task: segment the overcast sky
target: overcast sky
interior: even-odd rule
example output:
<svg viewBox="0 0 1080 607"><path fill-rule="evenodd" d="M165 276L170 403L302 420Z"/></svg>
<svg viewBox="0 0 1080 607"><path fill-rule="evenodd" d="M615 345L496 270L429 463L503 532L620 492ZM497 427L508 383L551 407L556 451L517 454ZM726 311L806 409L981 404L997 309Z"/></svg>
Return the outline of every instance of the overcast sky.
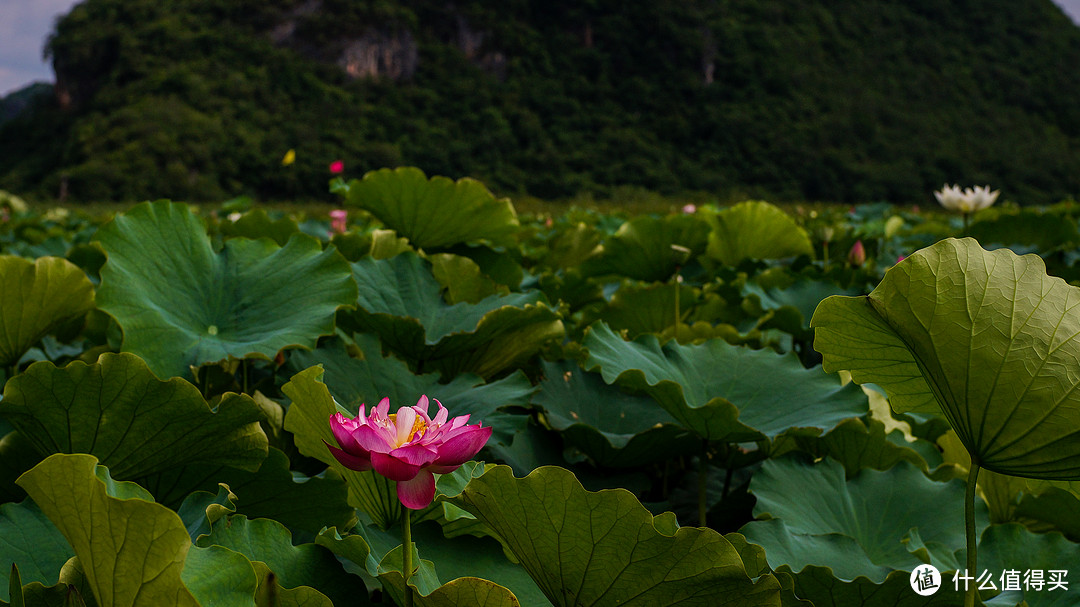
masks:
<svg viewBox="0 0 1080 607"><path fill-rule="evenodd" d="M52 29L55 18L65 13L75 4L76 0L0 0L0 97L37 80L53 81L52 67L43 61L42 52L45 39ZM1080 23L1080 0L1055 0L1074 20Z"/></svg>

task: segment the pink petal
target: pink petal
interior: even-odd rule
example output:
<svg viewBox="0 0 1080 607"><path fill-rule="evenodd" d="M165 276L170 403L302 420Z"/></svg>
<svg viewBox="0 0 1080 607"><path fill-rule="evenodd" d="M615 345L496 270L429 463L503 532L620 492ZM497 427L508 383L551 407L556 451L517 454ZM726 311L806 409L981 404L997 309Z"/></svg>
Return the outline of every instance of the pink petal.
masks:
<svg viewBox="0 0 1080 607"><path fill-rule="evenodd" d="M330 419L330 426L338 445L345 447L353 443L351 432L356 429L357 423L355 419L350 419L339 413L335 413Z"/></svg>
<svg viewBox="0 0 1080 607"><path fill-rule="evenodd" d="M418 466L426 466L436 459L438 453L436 449L429 446L418 444L411 444L393 450L388 453L391 457L398 459L406 463Z"/></svg>
<svg viewBox="0 0 1080 607"><path fill-rule="evenodd" d="M429 400L426 395L422 395L418 400L417 404L413 407L419 412L423 412L426 418L429 405Z"/></svg>
<svg viewBox="0 0 1080 607"><path fill-rule="evenodd" d="M438 449L438 456L434 463L438 465L459 465L467 461L477 454L491 436L493 430L491 427L483 428L476 426L469 426L467 430L459 433L440 445L436 445Z"/></svg>
<svg viewBox="0 0 1080 607"><path fill-rule="evenodd" d="M433 474L426 469L421 471L411 480L397 482L397 494L403 505L413 510L419 510L428 506L433 500L435 493L435 480Z"/></svg>
<svg viewBox="0 0 1080 607"><path fill-rule="evenodd" d="M371 457L371 462L374 469L377 473L391 480L398 481L405 481L413 479L421 470L421 466L412 464L395 458L385 453L372 452Z"/></svg>
<svg viewBox="0 0 1080 607"><path fill-rule="evenodd" d="M389 410L389 397L384 397L377 406L373 409L372 416L373 418L376 414L380 417L385 419L388 418Z"/></svg>
<svg viewBox="0 0 1080 607"><path fill-rule="evenodd" d="M440 426L445 423L448 417L448 413L447 409L443 406L441 402L436 399L435 401L438 406L438 412L436 416L433 420L434 424Z"/></svg>
<svg viewBox="0 0 1080 607"><path fill-rule="evenodd" d="M336 447L328 444L324 442L333 456L343 465L350 469L360 471L372 470L372 463L368 458L358 455L351 454Z"/></svg>
<svg viewBox="0 0 1080 607"><path fill-rule="evenodd" d="M374 427L369 425L365 425L358 428L349 435L357 446L365 451L386 453L394 448L393 435L383 429ZM348 444L342 444L342 447L348 449Z"/></svg>

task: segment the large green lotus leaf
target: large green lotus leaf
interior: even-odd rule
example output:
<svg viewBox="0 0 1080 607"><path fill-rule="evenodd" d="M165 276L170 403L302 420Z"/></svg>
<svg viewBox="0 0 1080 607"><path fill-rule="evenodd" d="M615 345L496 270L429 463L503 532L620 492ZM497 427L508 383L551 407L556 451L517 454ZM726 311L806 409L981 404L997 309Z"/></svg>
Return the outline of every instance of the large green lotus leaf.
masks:
<svg viewBox="0 0 1080 607"><path fill-rule="evenodd" d="M1058 533L1042 534L1031 533L1021 525L1013 523L1002 525L993 525L984 531L979 542L978 569L992 572L995 586L1000 590L1004 587L1000 577L1007 571L1013 572L1020 588L1024 588L1024 575L1029 570L1043 570L1044 580L1049 581L1051 570L1065 571L1064 578L1068 585L1067 589L1048 590L1050 584L1040 589L1012 591L1003 594L1016 604L1023 600L1030 607L1072 607L1080 605L1080 593L1076 592L1076 567L1080 562L1080 545L1070 542Z"/></svg>
<svg viewBox="0 0 1080 607"><path fill-rule="evenodd" d="M34 364L6 384L0 411L41 453L87 453L97 456L118 478L136 478L170 468L195 463L216 463L254 470L267 455L267 439L258 423L262 415L257 405L247 396L228 393L212 411L195 386L181 379L159 380L139 357L126 353L105 353L91 366L77 360L60 369L45 361Z"/></svg>
<svg viewBox="0 0 1080 607"><path fill-rule="evenodd" d="M762 201L747 201L735 205L716 214L712 219L712 230L709 236L707 255L727 265L734 266L747 259L776 259L805 254L813 256L813 247L808 234L793 219L778 207Z"/></svg>
<svg viewBox="0 0 1080 607"><path fill-rule="evenodd" d="M362 259L352 265L354 278L359 286L358 310L349 316L361 331L378 334L386 347L418 366L433 367L450 374L469 370L486 377L517 364L532 356L548 340L561 337L565 333L558 313L546 305L543 294L538 291L489 296L476 304L460 303L448 305L440 294L442 288L425 262L415 253L407 252L386 260Z"/></svg>
<svg viewBox="0 0 1080 607"><path fill-rule="evenodd" d="M909 572L927 558L941 570L956 569L956 553L965 546L964 504L965 490L963 481L933 482L913 465L903 461L886 471L865 469L849 481L845 481L843 465L828 459L812 465L789 457L767 461L751 480L749 491L758 499L753 513L758 517L768 515L769 519L749 522L740 531L749 541L763 546L770 566L774 570L784 565L796 572L810 565L829 567L838 579L850 581L862 576L880 584L892 570L904 570ZM985 506L980 507L977 524L980 529L986 526Z"/></svg>
<svg viewBox="0 0 1080 607"><path fill-rule="evenodd" d="M1080 289L1046 274L1042 260L1034 255L1019 256L1007 249L985 252L974 239L948 239L915 253L888 271L879 286L866 298L831 297L821 304L812 324L817 330L814 347L823 354L826 370L849 369L856 382L875 382L887 391L894 409L931 412L931 402L937 403L973 458L984 468L1005 474L1045 479L1080 479L1080 385L1073 371L1080 356Z"/></svg>
<svg viewBox="0 0 1080 607"><path fill-rule="evenodd" d="M281 217L276 220L272 220L264 209L256 209L246 213L238 220L234 222L222 222L220 230L225 237L243 237L253 239L268 237L280 246L285 246L292 235L300 231L297 223L288 217Z"/></svg>
<svg viewBox="0 0 1080 607"><path fill-rule="evenodd" d="M446 253L427 256L434 277L446 290L445 298L448 303L453 304L463 302L474 304L479 302L486 298L496 294L509 294L509 289L505 286L499 285L493 280L483 274L478 264L468 257Z"/></svg>
<svg viewBox="0 0 1080 607"><path fill-rule="evenodd" d="M291 532L278 522L267 519L250 520L241 515L233 515L219 520L213 524L211 533L198 537L196 545L202 547L221 546L242 554L251 561L263 562L273 572L282 588L311 587L330 598L336 605L363 604L367 591L361 579L347 573L331 552L315 544L293 545Z"/></svg>
<svg viewBox="0 0 1080 607"><path fill-rule="evenodd" d="M149 496L130 483L114 483L105 468L97 466L96 457L83 454L53 454L19 478L19 483L63 534L78 556L99 605L106 607L117 605L172 605L198 607L197 601L181 581L181 571L191 543L183 523L176 512L147 500Z"/></svg>
<svg viewBox="0 0 1080 607"><path fill-rule="evenodd" d="M668 336L672 335L675 322L676 292L673 284L654 284L645 286L633 286L625 285L619 288L605 307L597 311L595 316L616 331L625 331L631 339L647 333ZM679 285L679 315L680 323L689 324L687 317L691 310L703 302L698 290L686 285Z"/></svg>
<svg viewBox="0 0 1080 607"><path fill-rule="evenodd" d="M647 393L688 429L709 440L739 442L775 437L793 427L829 429L844 419L865 414L868 409L867 397L857 386L841 384L817 368L805 369L794 354L778 355L772 352L731 345L721 339L710 340L702 344L685 346L671 341L661 347L655 336L645 335L632 342L626 342L602 323L595 323L589 330L583 342L590 352L586 366L591 370L599 367L605 381ZM794 393L790 386L800 386Z"/></svg>
<svg viewBox="0 0 1080 607"><path fill-rule="evenodd" d="M785 308L793 308L799 315L799 326L803 329L807 328L816 308L824 298L835 295L856 296L860 290L851 288L846 289L830 281L809 279L804 277L794 277L779 269L773 269L760 274L753 280L747 282L742 289L742 295L757 299L757 305L764 310L781 310Z"/></svg>
<svg viewBox="0 0 1080 607"><path fill-rule="evenodd" d="M232 468L223 470L217 478L230 487L237 497L237 513L245 515L249 518L268 518L276 520L292 529L315 533L327 526L350 527L355 520L355 511L347 502L347 485L335 472L329 472L309 478L299 472L291 471L288 457L278 449L270 448L268 456L256 472L249 472Z"/></svg>
<svg viewBox="0 0 1080 607"><path fill-rule="evenodd" d="M15 363L40 339L64 323L85 313L94 307L94 286L80 268L64 259L56 257L43 257L33 261L16 256L1 255L0 260L0 313L0 367L6 367Z"/></svg>
<svg viewBox="0 0 1080 607"><path fill-rule="evenodd" d="M323 380L334 398L354 417L363 403L373 408L383 397L389 398L392 406L413 405L422 394L439 400L453 416L470 414L472 423L481 422L486 426L493 426L498 439L509 442L510 436L524 424L525 417L497 412L498 408L511 405L527 406L534 387L520 370L504 378L485 384L482 378L470 373L458 374L449 383L440 383L439 374L414 375L405 363L392 357L382 357L378 339L374 335L356 334L353 339L364 359L350 357L341 342L328 342L313 351L298 351L291 354L288 367L297 371L321 364L325 371ZM431 404L433 414L437 406Z"/></svg>
<svg viewBox="0 0 1080 607"><path fill-rule="evenodd" d="M867 423L858 418L851 418L843 421L832 430L823 436L803 436L796 433L792 438L798 448L816 457L831 457L842 464L849 479L865 467L885 471L901 461L907 461L925 471L930 468L920 453L906 444L898 444L890 440L883 423L872 418ZM778 454L775 448L770 456L774 457Z"/></svg>
<svg viewBox="0 0 1080 607"><path fill-rule="evenodd" d="M28 499L19 504L11 503L0 505L0 600L9 601L9 579L13 564L17 565L23 585L36 581L49 586L57 583L60 570L74 553L63 535L32 500Z"/></svg>
<svg viewBox="0 0 1080 607"><path fill-rule="evenodd" d="M142 356L158 376L190 375L189 366L254 355L272 359L279 350L293 346L313 348L319 335L333 333L335 309L355 303L356 290L346 262L332 247L323 251L318 240L298 233L282 248L267 238L256 240L238 238L228 239L219 253L214 251L202 225L186 205L164 202L144 203L116 217L95 235L108 256L98 297L99 307L115 317L124 331L124 349Z"/></svg>
<svg viewBox="0 0 1080 607"><path fill-rule="evenodd" d="M748 577L739 553L724 537L708 528L677 528L672 515L654 517L626 489L587 492L570 471L558 467L542 466L524 478L516 479L508 466L498 466L472 481L457 499L468 510L500 534L550 601L557 606L619 605L661 607L668 605L780 605L780 587L773 576L760 577L756 583Z"/></svg>
<svg viewBox="0 0 1080 607"><path fill-rule="evenodd" d="M616 274L644 281L664 281L670 279L678 268L684 265L690 256L704 253L710 230L708 223L694 215L677 215L664 218L642 216L627 221L611 236L605 240L601 253L585 262L581 270L588 275ZM689 252L673 249L673 245L689 250Z"/></svg>
<svg viewBox="0 0 1080 607"><path fill-rule="evenodd" d="M786 575L792 580L795 593L801 598L809 600L817 607L960 607L964 600L963 592L956 592L951 583L952 573L943 572L941 588L932 595L924 597L914 592L910 584L910 571L894 571L888 574L882 582L875 582L865 577L847 580L838 579L828 567L808 566L797 573L780 572L776 574L783 584ZM982 605L981 601L976 598L976 605ZM1010 601L1008 607L1014 606Z"/></svg>
<svg viewBox="0 0 1080 607"><path fill-rule="evenodd" d="M326 445L337 444L329 425L330 416L338 412L351 416L355 415L335 402L327 387L322 381L323 369L316 366L296 374L281 389L292 401L285 419L285 429L293 433L297 449L303 454L323 462L345 479L348 489L348 500L349 504L366 512L379 527L386 528L400 519L402 506L396 494L396 484L371 471L358 472L345 467L332 456Z"/></svg>
<svg viewBox="0 0 1080 607"><path fill-rule="evenodd" d="M220 546L209 546L205 547L191 546L187 553L181 575L182 582L202 606L247 607L251 605L258 585L256 573L251 563L244 555Z"/></svg>
<svg viewBox="0 0 1080 607"><path fill-rule="evenodd" d="M414 604L418 607L471 607L479 605L486 607L517 607L521 604L512 591L492 581L476 577L459 577L436 588L426 595L418 593L414 593ZM395 596L403 595L405 585L403 575L398 571L388 571L378 577L393 588Z"/></svg>
<svg viewBox="0 0 1080 607"><path fill-rule="evenodd" d="M429 179L421 170L413 167L369 171L361 180L354 180L349 183L345 197L345 204L362 208L370 212L384 224L409 240L416 248L443 248L462 243L489 243L497 246L508 247L514 245L519 224L513 207L509 199L498 199L480 182L467 177L456 181L438 175Z"/></svg>
<svg viewBox="0 0 1080 607"><path fill-rule="evenodd" d="M687 440L690 434L650 397L642 395L630 395L604 382L600 374L584 372L572 361L546 362L542 363L544 379L533 401L545 409L545 417L550 426L561 433L565 442L579 449L599 465L607 467L638 467L701 450L697 440Z"/></svg>

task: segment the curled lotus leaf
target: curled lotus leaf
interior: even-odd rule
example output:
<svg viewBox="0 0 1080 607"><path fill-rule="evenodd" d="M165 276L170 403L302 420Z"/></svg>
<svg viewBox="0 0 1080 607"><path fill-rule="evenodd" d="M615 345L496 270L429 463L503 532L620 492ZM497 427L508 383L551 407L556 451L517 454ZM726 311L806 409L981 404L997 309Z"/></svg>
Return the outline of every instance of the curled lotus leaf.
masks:
<svg viewBox="0 0 1080 607"><path fill-rule="evenodd" d="M81 269L67 260L56 257L43 257L33 261L16 256L2 255L0 261L0 367L15 364L35 343L65 322L88 312L94 305L94 286Z"/></svg>
<svg viewBox="0 0 1080 607"><path fill-rule="evenodd" d="M727 265L735 266L746 259L774 259L813 254L813 248L808 233L782 210L766 202L758 201L746 201L721 211L711 218L712 227L706 252L710 257Z"/></svg>
<svg viewBox="0 0 1080 607"><path fill-rule="evenodd" d="M367 210L389 228L408 239L416 247L426 249L445 248L460 244L487 243L501 247L514 246L519 225L513 206L508 198L498 199L480 182L470 178L454 181L446 177L436 176L429 179L420 169L413 167L400 167L393 169L382 169L365 174L362 179L350 181L345 192L346 204Z"/></svg>

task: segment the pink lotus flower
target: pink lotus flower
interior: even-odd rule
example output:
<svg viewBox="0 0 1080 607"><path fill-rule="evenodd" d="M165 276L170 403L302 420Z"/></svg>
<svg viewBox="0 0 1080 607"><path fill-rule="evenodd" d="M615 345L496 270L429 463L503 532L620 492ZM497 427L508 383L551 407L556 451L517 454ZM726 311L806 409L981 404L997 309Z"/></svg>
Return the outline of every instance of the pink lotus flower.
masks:
<svg viewBox="0 0 1080 607"><path fill-rule="evenodd" d="M428 416L429 399L422 395L416 406L399 408L396 414L389 414L389 399L385 398L365 416L363 404L355 420L338 413L330 417L330 426L340 448L327 444L330 451L339 462L351 469L359 471L371 470L397 483L398 498L408 508L416 510L426 507L433 500L435 491L434 473L444 474L455 470L478 453L492 434L492 427L484 428L479 425L466 425L470 415L459 416L447 421L448 412L437 399L439 410L434 420Z"/></svg>
<svg viewBox="0 0 1080 607"><path fill-rule="evenodd" d="M692 214L696 213L697 209L696 204L688 203L683 206L681 210L683 214Z"/></svg>
<svg viewBox="0 0 1080 607"><path fill-rule="evenodd" d="M344 170L344 164L342 160L336 160L330 163L329 168L330 172L334 174L341 174Z"/></svg>
<svg viewBox="0 0 1080 607"><path fill-rule="evenodd" d="M336 209L331 211L330 212L332 236L333 233L345 233L347 230L347 210L341 209Z"/></svg>

